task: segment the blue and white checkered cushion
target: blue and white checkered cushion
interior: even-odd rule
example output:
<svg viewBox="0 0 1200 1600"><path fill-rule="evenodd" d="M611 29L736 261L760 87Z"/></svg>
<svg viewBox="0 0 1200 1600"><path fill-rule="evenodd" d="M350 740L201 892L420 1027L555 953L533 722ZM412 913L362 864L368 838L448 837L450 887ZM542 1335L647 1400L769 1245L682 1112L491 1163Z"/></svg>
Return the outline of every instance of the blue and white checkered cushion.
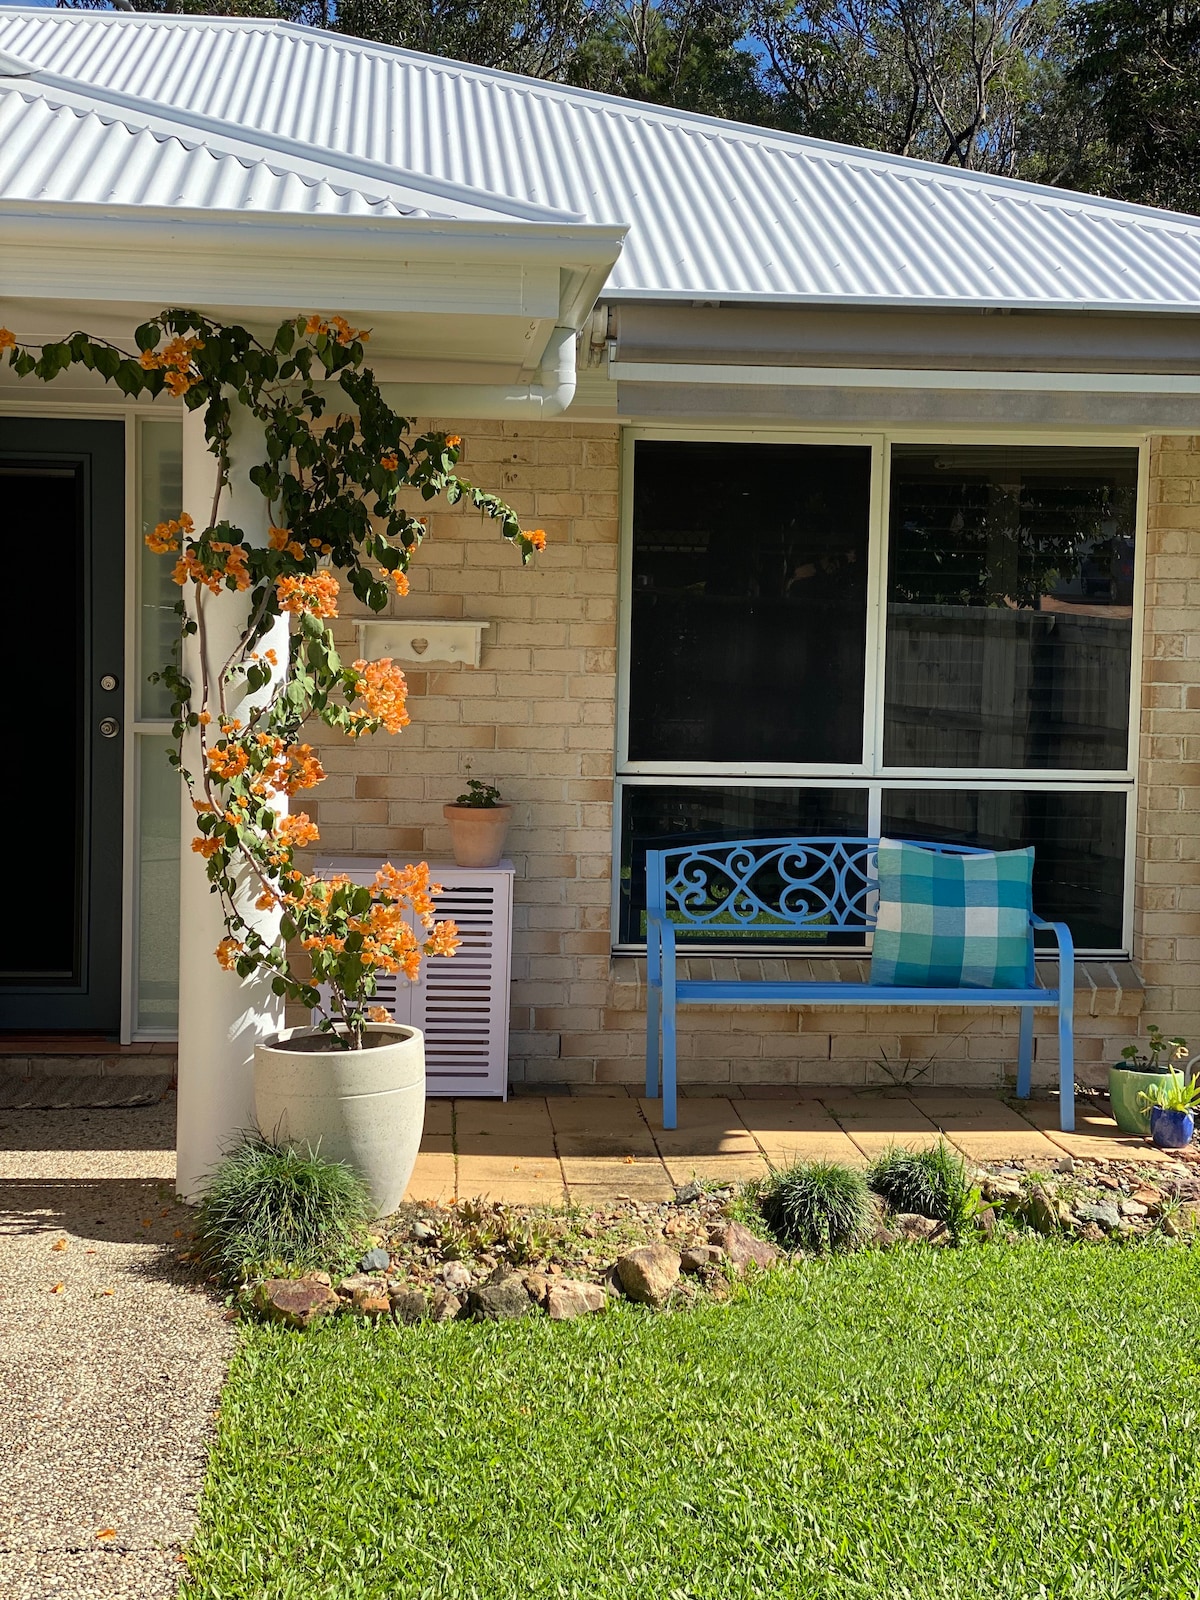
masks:
<svg viewBox="0 0 1200 1600"><path fill-rule="evenodd" d="M878 852L879 905L871 962L872 984L923 987L1018 988L1029 984L1031 889L1034 848L972 855L943 854L908 843L880 838Z"/></svg>

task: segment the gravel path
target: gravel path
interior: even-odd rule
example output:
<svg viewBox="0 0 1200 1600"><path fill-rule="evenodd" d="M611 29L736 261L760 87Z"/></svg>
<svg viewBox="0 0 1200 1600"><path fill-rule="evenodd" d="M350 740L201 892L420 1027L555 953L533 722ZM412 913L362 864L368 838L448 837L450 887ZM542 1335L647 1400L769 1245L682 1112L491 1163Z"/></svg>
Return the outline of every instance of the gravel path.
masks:
<svg viewBox="0 0 1200 1600"><path fill-rule="evenodd" d="M0 1594L7 1600L169 1600L177 1591L218 1396L234 1337L219 1305L187 1278L174 1259L191 1214L172 1197L175 1096L145 1108L95 1111L0 1111Z"/></svg>

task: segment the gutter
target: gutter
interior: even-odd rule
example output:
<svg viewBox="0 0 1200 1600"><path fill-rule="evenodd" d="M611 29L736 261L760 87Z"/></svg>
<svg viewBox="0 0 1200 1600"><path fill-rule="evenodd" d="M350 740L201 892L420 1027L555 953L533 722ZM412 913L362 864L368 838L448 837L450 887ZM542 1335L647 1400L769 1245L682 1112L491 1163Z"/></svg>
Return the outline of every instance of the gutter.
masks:
<svg viewBox="0 0 1200 1600"><path fill-rule="evenodd" d="M745 366L729 364L650 363L610 360L607 373L613 381L667 385L780 388L818 388L913 389L1153 394L1200 395L1200 375L1171 373L1108 373L1098 372L822 367Z"/></svg>
<svg viewBox="0 0 1200 1600"><path fill-rule="evenodd" d="M561 416L572 403L576 389L576 333L569 327L559 325L553 329L533 380L527 384L500 385L380 383L380 387L388 403L401 413L483 420L507 419L540 420Z"/></svg>

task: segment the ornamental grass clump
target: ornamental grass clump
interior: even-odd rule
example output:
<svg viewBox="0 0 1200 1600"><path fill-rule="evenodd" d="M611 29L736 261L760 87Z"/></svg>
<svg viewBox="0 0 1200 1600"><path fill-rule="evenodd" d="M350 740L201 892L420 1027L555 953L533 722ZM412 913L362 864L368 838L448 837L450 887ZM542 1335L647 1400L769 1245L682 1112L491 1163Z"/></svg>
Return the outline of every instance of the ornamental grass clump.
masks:
<svg viewBox="0 0 1200 1600"><path fill-rule="evenodd" d="M325 1160L318 1151L276 1145L258 1135L248 1135L214 1170L197 1211L198 1261L227 1285L235 1286L261 1271L344 1269L360 1254L366 1229L374 1214L369 1191L360 1177L347 1164Z"/></svg>
<svg viewBox="0 0 1200 1600"><path fill-rule="evenodd" d="M836 1162L801 1162L773 1176L761 1201L762 1212L778 1239L790 1249L800 1248L820 1255L852 1250L868 1238L873 1227L873 1209L866 1181L859 1171Z"/></svg>
<svg viewBox="0 0 1200 1600"><path fill-rule="evenodd" d="M964 1162L942 1139L931 1149L915 1151L902 1147L890 1147L873 1164L868 1175L869 1187L882 1198L893 1212L922 1215L944 1223L955 1242L963 1236L979 1210L980 1194L970 1183Z"/></svg>

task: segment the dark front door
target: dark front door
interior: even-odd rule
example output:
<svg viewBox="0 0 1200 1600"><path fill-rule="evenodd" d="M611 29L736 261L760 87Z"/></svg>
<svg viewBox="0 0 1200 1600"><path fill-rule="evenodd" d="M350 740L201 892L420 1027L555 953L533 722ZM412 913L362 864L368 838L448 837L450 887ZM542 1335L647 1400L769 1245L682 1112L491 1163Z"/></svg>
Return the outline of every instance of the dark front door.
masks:
<svg viewBox="0 0 1200 1600"><path fill-rule="evenodd" d="M124 423L0 418L0 539L7 582L0 586L0 657L6 689L4 755L0 762L0 838L3 842L5 891L0 919L0 1029L117 1032L120 1021L123 761Z"/></svg>

